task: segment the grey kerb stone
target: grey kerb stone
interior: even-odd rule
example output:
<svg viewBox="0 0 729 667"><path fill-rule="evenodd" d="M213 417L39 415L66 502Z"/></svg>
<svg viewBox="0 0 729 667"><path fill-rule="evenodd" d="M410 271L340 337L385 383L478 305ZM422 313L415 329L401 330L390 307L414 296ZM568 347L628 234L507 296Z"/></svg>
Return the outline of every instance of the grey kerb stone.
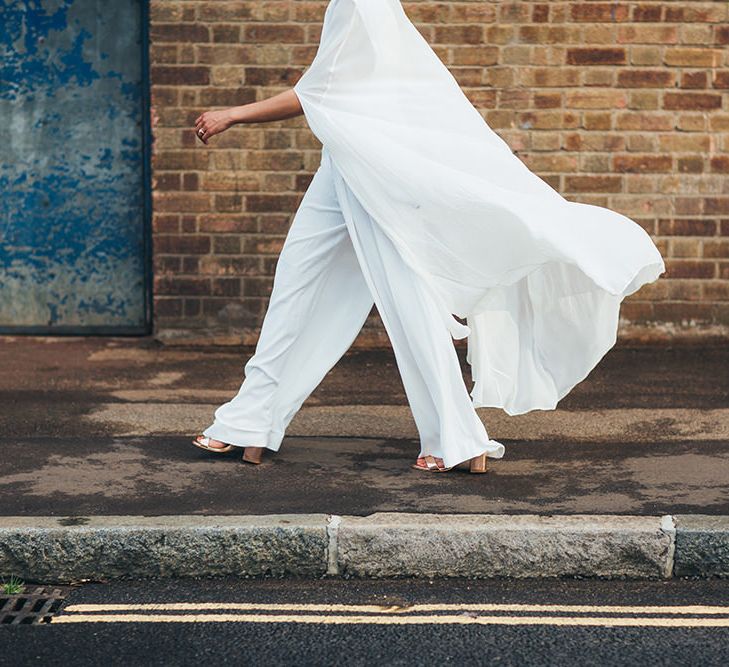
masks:
<svg viewBox="0 0 729 667"><path fill-rule="evenodd" d="M725 516L695 515L676 515L676 549L675 576L729 577L729 517Z"/></svg>
<svg viewBox="0 0 729 667"><path fill-rule="evenodd" d="M43 517L0 517L0 576L14 574L26 580L56 582L84 579L164 577L245 576L448 577L527 577L582 576L648 578L671 577L673 564L675 531L670 517L601 516L481 515L379 513L366 517L322 515L114 517L65 518Z"/></svg>

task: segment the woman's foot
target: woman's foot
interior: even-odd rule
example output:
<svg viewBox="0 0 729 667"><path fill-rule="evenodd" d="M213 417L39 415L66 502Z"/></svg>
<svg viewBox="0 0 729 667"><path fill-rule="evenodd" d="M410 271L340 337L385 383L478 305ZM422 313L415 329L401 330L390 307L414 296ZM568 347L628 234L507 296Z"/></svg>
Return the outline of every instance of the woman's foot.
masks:
<svg viewBox="0 0 729 667"><path fill-rule="evenodd" d="M201 434L193 438L192 444L202 449L219 453L232 451L233 447L232 445L215 440Z"/></svg>
<svg viewBox="0 0 729 667"><path fill-rule="evenodd" d="M222 442L200 434L193 439L192 443L199 448L218 453L225 453L233 450L235 446L227 443ZM242 460L249 463L258 464L262 463L262 458L265 447L250 446L242 447L243 451Z"/></svg>
<svg viewBox="0 0 729 667"><path fill-rule="evenodd" d="M228 443L226 443L216 440L212 439L208 439L208 447L215 449L223 449L229 446Z"/></svg>
<svg viewBox="0 0 729 667"><path fill-rule="evenodd" d="M416 469L435 472L438 471L446 471L452 469L445 466L442 458L429 455L425 457L419 457L416 463L412 467Z"/></svg>
<svg viewBox="0 0 729 667"><path fill-rule="evenodd" d="M426 456L417 458L417 463L412 465L413 468L429 472L445 472L451 470L457 466L446 467L441 457ZM461 463L468 463L468 468L470 473L486 473L488 469L487 464L487 457L485 452Z"/></svg>

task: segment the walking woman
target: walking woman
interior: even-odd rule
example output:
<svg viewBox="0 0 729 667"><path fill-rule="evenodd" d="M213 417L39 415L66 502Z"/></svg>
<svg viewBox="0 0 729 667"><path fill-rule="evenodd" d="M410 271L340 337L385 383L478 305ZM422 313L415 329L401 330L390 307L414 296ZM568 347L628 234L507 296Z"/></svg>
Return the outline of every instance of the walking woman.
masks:
<svg viewBox="0 0 729 667"><path fill-rule="evenodd" d="M405 14L399 0L329 0L315 60L292 89L266 100L200 115L194 128L202 143L234 124L275 121L303 114L322 147L321 163L295 214L276 267L272 292L255 352L245 366L245 378L235 398L216 409L213 421L193 443L216 453L243 450L243 460L258 464L264 450L278 451L287 426L301 405L353 342L375 303L389 337L421 441L415 469L439 473L467 463L470 472L486 472L486 458L502 458L505 446L489 437L475 407L499 407L511 415L555 408L559 400L584 379L616 341L621 300L665 272L663 259L648 233L628 217L604 207L568 201L524 165L470 103L451 74ZM469 396L452 339L465 338L474 384Z"/></svg>

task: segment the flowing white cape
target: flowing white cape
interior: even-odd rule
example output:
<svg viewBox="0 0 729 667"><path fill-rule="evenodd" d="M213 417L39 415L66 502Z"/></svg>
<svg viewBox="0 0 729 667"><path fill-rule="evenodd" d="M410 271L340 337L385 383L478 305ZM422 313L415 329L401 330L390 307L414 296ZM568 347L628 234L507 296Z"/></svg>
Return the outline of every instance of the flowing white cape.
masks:
<svg viewBox="0 0 729 667"><path fill-rule="evenodd" d="M330 0L325 15L319 47L313 62L294 87L311 130L329 152L336 169L367 212L395 244L405 261L418 272L439 304L454 339L468 336L468 361L472 366L474 406L498 407L513 415L536 409L550 409L594 368L616 341L621 300L665 272L664 260L647 232L630 218L604 207L568 201L527 167L473 107L450 73L406 15L399 0ZM452 314L466 319L464 326Z"/></svg>

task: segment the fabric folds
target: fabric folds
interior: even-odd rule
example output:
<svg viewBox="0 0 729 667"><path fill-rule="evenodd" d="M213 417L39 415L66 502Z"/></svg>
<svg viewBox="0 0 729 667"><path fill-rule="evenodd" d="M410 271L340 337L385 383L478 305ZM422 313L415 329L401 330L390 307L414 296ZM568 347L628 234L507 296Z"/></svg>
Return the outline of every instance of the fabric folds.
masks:
<svg viewBox="0 0 729 667"><path fill-rule="evenodd" d="M472 105L450 73L406 15L399 0L331 0L326 9L319 48L312 63L294 87L311 130L328 150L333 164L349 188L433 294L454 339L468 337L468 353L474 384L470 394L476 407L498 407L513 415L536 409L551 409L579 382L583 380L616 341L621 300L647 283L655 281L665 270L663 259L648 233L633 220L605 207L569 201L526 167Z"/></svg>

